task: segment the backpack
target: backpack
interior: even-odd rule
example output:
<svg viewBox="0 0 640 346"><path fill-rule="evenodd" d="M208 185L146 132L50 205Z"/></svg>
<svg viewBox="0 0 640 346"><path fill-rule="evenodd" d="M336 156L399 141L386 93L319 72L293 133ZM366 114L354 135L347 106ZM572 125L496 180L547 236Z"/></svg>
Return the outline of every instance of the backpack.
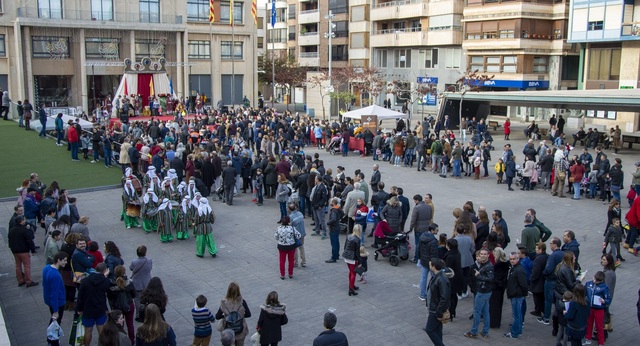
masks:
<svg viewBox="0 0 640 346"><path fill-rule="evenodd" d="M225 325L227 329L229 329L233 330L236 335L242 333L244 330L244 326L243 322L244 318L240 315L239 310L235 310L237 311L232 311L226 316L225 317Z"/></svg>
<svg viewBox="0 0 640 346"><path fill-rule="evenodd" d="M115 299L113 303L112 309L116 309L120 310L125 314L129 312L130 310L129 297L126 291L122 290L120 290L117 294Z"/></svg>

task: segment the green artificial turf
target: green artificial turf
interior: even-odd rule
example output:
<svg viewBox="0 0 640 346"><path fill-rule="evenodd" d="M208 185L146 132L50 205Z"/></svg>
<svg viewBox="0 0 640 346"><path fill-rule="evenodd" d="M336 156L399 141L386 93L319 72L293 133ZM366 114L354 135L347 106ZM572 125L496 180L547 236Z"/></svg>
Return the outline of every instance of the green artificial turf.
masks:
<svg viewBox="0 0 640 346"><path fill-rule="evenodd" d="M82 156L81 148L79 154L80 162L72 162L70 153L67 149L67 145L56 147L54 138L40 139L36 131L27 131L18 127L16 122L0 120L0 160L1 164L0 175L0 198L17 196L16 188L20 186L23 179L28 179L32 172L38 173L40 180L48 186L53 180L57 180L62 189L73 189L94 187L119 184L122 175L120 167L115 165L111 168L105 168L103 161L91 165L91 153L89 153L90 159L85 161Z"/></svg>

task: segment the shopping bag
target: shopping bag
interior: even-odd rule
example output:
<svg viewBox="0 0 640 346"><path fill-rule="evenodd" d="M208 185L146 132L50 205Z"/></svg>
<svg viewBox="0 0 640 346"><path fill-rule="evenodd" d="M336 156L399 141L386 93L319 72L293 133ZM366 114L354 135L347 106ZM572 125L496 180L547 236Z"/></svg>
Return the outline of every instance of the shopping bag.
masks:
<svg viewBox="0 0 640 346"><path fill-rule="evenodd" d="M58 320L53 320L47 329L47 339L48 345L59 345L59 339L64 336L63 330L57 321Z"/></svg>
<svg viewBox="0 0 640 346"><path fill-rule="evenodd" d="M74 316L74 321L70 332L69 341L69 345L74 346L84 346L84 331L85 333L84 327L82 324L82 317L76 313Z"/></svg>

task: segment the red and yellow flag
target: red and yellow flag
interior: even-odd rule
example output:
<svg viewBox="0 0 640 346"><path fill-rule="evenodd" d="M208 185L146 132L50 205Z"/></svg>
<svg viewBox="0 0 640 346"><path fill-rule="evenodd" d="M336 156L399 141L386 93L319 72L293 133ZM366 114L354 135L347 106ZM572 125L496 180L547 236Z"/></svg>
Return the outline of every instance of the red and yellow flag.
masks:
<svg viewBox="0 0 640 346"><path fill-rule="evenodd" d="M209 22L212 23L215 21L215 15L214 4L214 0L209 0L209 6L210 4L209 13Z"/></svg>
<svg viewBox="0 0 640 346"><path fill-rule="evenodd" d="M149 88L150 92L150 95L155 96L155 92L154 85L153 76L150 81L149 87L150 89Z"/></svg>
<svg viewBox="0 0 640 346"><path fill-rule="evenodd" d="M233 0L230 0L230 16L229 14L230 21L230 25L233 26L234 24L234 4Z"/></svg>
<svg viewBox="0 0 640 346"><path fill-rule="evenodd" d="M253 0L252 3L252 7L251 12L254 20L254 24L258 25L257 24L257 0Z"/></svg>

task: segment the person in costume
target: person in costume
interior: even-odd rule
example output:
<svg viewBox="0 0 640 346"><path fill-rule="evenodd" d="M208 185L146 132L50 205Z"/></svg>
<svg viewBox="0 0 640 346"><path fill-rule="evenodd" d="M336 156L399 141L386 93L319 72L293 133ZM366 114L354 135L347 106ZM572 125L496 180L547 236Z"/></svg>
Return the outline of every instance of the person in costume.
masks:
<svg viewBox="0 0 640 346"><path fill-rule="evenodd" d="M174 199L174 194L178 192L174 190L176 189L173 186L169 177L165 177L161 185L162 187L161 198Z"/></svg>
<svg viewBox="0 0 640 346"><path fill-rule="evenodd" d="M143 221L142 224L143 229L148 233L152 231L157 231L158 227L158 208L159 202L158 198L153 189L154 188L149 188L147 192L143 198L143 203L141 212Z"/></svg>
<svg viewBox="0 0 640 346"><path fill-rule="evenodd" d="M128 216L126 212L129 203L139 204L139 199L131 180L127 179L124 186L123 190L122 199L122 214L123 220L127 229L134 227L138 227L139 225L137 216Z"/></svg>
<svg viewBox="0 0 640 346"><path fill-rule="evenodd" d="M196 198L192 199L192 204L194 207L194 208L198 209L200 204L200 201L203 199L201 194L198 192L195 193L195 197Z"/></svg>
<svg viewBox="0 0 640 346"><path fill-rule="evenodd" d="M189 183L187 187L187 194L193 201L197 192L198 193L199 192L196 187L195 182L195 178L194 180L193 178L189 180Z"/></svg>
<svg viewBox="0 0 640 346"><path fill-rule="evenodd" d="M217 253L217 249L212 232L213 231L212 226L215 220L214 214L206 198L201 198L199 203L195 234L196 236L196 255L199 257L203 257L206 248L211 256L215 258Z"/></svg>
<svg viewBox="0 0 640 346"><path fill-rule="evenodd" d="M151 185L151 184L153 177L157 177L156 170L157 169L153 166L149 166L145 175L143 178L144 188L148 189Z"/></svg>
<svg viewBox="0 0 640 346"><path fill-rule="evenodd" d="M150 187L154 189L154 193L160 198L162 198L162 185L159 177L158 176L154 176L151 181L151 185Z"/></svg>
<svg viewBox="0 0 640 346"><path fill-rule="evenodd" d="M175 169L172 168L167 171L167 176L171 181L172 185L174 188L175 190L179 184L178 177L177 173Z"/></svg>
<svg viewBox="0 0 640 346"><path fill-rule="evenodd" d="M143 192L142 188L142 184L136 175L133 174L133 171L131 167L127 167L125 170L125 173L122 179L122 180L123 187L127 179L131 180L132 185L138 196L139 197L141 197Z"/></svg>
<svg viewBox="0 0 640 346"><path fill-rule="evenodd" d="M182 183L181 181L177 187L177 192L178 192L180 196L180 200L183 200L187 195L187 184L183 181Z"/></svg>
<svg viewBox="0 0 640 346"><path fill-rule="evenodd" d="M171 242L173 239L173 230L174 226L173 215L169 198L163 198L162 202L158 208L158 233L160 233L160 238L161 242Z"/></svg>
<svg viewBox="0 0 640 346"><path fill-rule="evenodd" d="M185 196L182 201L181 205L178 210L178 215L176 221L176 238L179 240L184 240L189 238L189 231L193 230L195 234L195 222L198 211L193 205L190 198L187 196Z"/></svg>

